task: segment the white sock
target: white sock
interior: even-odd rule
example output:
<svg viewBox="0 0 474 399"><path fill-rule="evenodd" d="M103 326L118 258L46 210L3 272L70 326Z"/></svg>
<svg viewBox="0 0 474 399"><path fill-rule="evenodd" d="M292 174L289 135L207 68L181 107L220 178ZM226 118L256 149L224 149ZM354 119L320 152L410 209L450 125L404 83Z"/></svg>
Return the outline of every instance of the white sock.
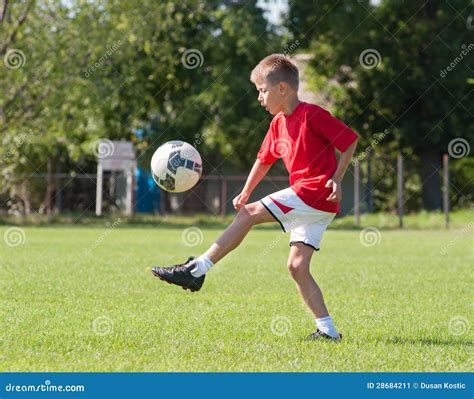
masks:
<svg viewBox="0 0 474 399"><path fill-rule="evenodd" d="M196 264L196 266L192 271L191 269L191 274L195 277L199 277L207 273L213 265L213 262L209 259L207 255L204 254L200 256L195 260Z"/></svg>
<svg viewBox="0 0 474 399"><path fill-rule="evenodd" d="M328 335L334 338L338 338L339 334L334 326L332 318L329 316L323 318L315 319L317 328Z"/></svg>

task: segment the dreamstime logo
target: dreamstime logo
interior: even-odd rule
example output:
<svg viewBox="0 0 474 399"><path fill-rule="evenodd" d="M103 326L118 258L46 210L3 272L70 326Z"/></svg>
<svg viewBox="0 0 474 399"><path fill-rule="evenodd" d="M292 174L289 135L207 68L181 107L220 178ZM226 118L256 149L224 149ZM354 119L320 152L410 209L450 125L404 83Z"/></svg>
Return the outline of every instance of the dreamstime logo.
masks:
<svg viewBox="0 0 474 399"><path fill-rule="evenodd" d="M195 227L191 227L186 229L185 229L182 234L182 242L188 247L194 247L198 245L202 244L204 237L203 238L203 233L200 228Z"/></svg>
<svg viewBox="0 0 474 399"><path fill-rule="evenodd" d="M5 53L4 58L4 62L5 66L9 69L18 69L24 66L24 65L26 61L26 57L24 53L20 50L18 49L10 49Z"/></svg>
<svg viewBox="0 0 474 399"><path fill-rule="evenodd" d="M291 154L292 148L291 142L289 139L285 138L278 138L274 143L270 151L272 155L276 158L283 158L288 156Z"/></svg>
<svg viewBox="0 0 474 399"><path fill-rule="evenodd" d="M387 129L385 129L383 133L380 134L371 141L370 145L366 147L362 153L352 160L352 164L355 165L356 161L361 161L366 158L367 155L374 150L377 145L391 132Z"/></svg>
<svg viewBox="0 0 474 399"><path fill-rule="evenodd" d="M172 164L175 169L179 167L181 165L182 159L185 159L192 160L196 153L196 151L195 147L191 146L187 143L184 143L187 145L179 151L179 155L175 157L172 161Z"/></svg>
<svg viewBox="0 0 474 399"><path fill-rule="evenodd" d="M271 328L272 333L278 336L282 336L288 333L291 330L292 324L288 317L282 316L276 316L271 322L270 328Z"/></svg>
<svg viewBox="0 0 474 399"><path fill-rule="evenodd" d="M4 241L7 246L13 247L17 247L24 244L26 241L26 235L24 230L18 227L12 227L8 229L7 229L4 234Z"/></svg>
<svg viewBox="0 0 474 399"><path fill-rule="evenodd" d="M27 384L29 385L17 385L9 383L9 384L5 386L5 391L8 392L85 392L85 385L55 385L48 379L41 384L37 385Z"/></svg>
<svg viewBox="0 0 474 399"><path fill-rule="evenodd" d="M22 134L15 138L16 143L9 147L9 148L2 156L2 157L1 161L4 162L8 159L12 157L15 153L18 153L19 148L30 140L34 132L30 129L28 129L26 133Z"/></svg>
<svg viewBox="0 0 474 399"><path fill-rule="evenodd" d="M470 151L470 146L467 140L462 138L456 138L452 140L451 140L448 145L448 154L453 158L461 158L466 156L469 155Z"/></svg>
<svg viewBox="0 0 474 399"><path fill-rule="evenodd" d="M367 247L371 247L376 245L380 243L381 241L381 234L379 230L377 228L373 227L366 227L368 228L364 228L360 233L360 236L359 236L361 244Z"/></svg>
<svg viewBox="0 0 474 399"><path fill-rule="evenodd" d="M361 52L361 53L359 57L359 62L362 67L366 69L371 69L375 68L379 66L381 62L381 56L379 52L377 50L373 49L366 49Z"/></svg>
<svg viewBox="0 0 474 399"><path fill-rule="evenodd" d="M112 44L112 46L108 47L104 54L90 67L84 72L85 79L86 78L88 78L94 74L96 70L98 70L101 66L105 64L108 59L112 56L117 49L121 46L122 42L119 40Z"/></svg>
<svg viewBox="0 0 474 399"><path fill-rule="evenodd" d="M289 58L292 53L297 49L300 44L301 44L299 40L295 40L295 41L285 48L283 52L283 56L286 58ZM272 68L274 68L282 63L284 58L278 58L278 60L273 63L271 67Z"/></svg>
<svg viewBox="0 0 474 399"><path fill-rule="evenodd" d="M467 318L460 316L455 316L449 320L448 327L449 332L453 335L456 336L461 336L467 333L470 329L470 324Z"/></svg>
<svg viewBox="0 0 474 399"><path fill-rule="evenodd" d="M90 256L95 249L110 235L112 231L116 229L122 222L121 218L116 219L112 224L108 224L107 227L106 231L101 234L94 242L93 244L84 251L84 255L86 256Z"/></svg>
<svg viewBox="0 0 474 399"><path fill-rule="evenodd" d="M108 139L99 139L92 143L91 148L92 146L92 151L97 158L102 159L110 157L114 152L114 145L112 141Z"/></svg>
<svg viewBox="0 0 474 399"><path fill-rule="evenodd" d="M279 242L285 237L285 233L284 235L282 231L274 240L261 251L258 260L257 266L257 270L259 273L261 268L268 264L268 256L274 249ZM288 224L285 228L288 232L301 225L300 219L296 218Z"/></svg>
<svg viewBox="0 0 474 399"><path fill-rule="evenodd" d="M444 69L440 71L440 77L444 78L445 77L464 59L473 48L474 50L474 44L470 43L469 45L463 44L461 47L461 51L458 56L456 56L450 64Z"/></svg>
<svg viewBox="0 0 474 399"><path fill-rule="evenodd" d="M104 336L109 334L113 332L114 328L114 323L112 319L106 316L98 316L92 323L92 328L95 334L99 335L100 336Z"/></svg>
<svg viewBox="0 0 474 399"><path fill-rule="evenodd" d="M185 50L182 56L181 61L183 65L186 69L195 69L202 66L204 61L204 58L202 53L197 49L189 49Z"/></svg>
<svg viewBox="0 0 474 399"><path fill-rule="evenodd" d="M472 221L471 221L464 227L461 230L454 238L450 240L446 246L441 249L440 254L444 257L448 252L464 235L472 230L474 226L474 222Z"/></svg>
<svg viewBox="0 0 474 399"><path fill-rule="evenodd" d="M195 148L203 143L211 133L211 131L205 131L202 135L198 133L195 136L196 139L195 140L193 143L193 145Z"/></svg>
<svg viewBox="0 0 474 399"><path fill-rule="evenodd" d="M296 40L288 46L287 47L283 52L283 53L285 57L289 57L298 47L301 44L299 40Z"/></svg>

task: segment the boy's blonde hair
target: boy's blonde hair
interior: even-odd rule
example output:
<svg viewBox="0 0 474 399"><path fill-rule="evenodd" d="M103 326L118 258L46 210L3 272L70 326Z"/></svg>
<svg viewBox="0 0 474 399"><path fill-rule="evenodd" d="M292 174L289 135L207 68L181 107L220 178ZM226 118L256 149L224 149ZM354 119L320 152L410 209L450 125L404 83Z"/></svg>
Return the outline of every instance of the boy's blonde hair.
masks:
<svg viewBox="0 0 474 399"><path fill-rule="evenodd" d="M271 54L260 61L258 65L252 70L250 77L251 82L255 84L266 82L273 86L281 82L284 82L288 84L295 90L297 90L299 85L299 72L297 66L287 57L281 54Z"/></svg>

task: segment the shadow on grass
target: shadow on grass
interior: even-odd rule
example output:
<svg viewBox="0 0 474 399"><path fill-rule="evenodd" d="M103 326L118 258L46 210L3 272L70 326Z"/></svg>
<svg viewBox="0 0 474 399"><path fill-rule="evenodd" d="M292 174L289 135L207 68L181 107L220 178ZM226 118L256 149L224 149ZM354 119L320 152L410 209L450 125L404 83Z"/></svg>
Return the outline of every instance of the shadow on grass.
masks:
<svg viewBox="0 0 474 399"><path fill-rule="evenodd" d="M467 339L460 338L450 338L452 339L441 338L423 337L417 338L409 337L396 336L392 337L387 337L380 339L376 341L391 344L405 344L416 345L439 346L446 346L467 347L471 347L473 344L473 342Z"/></svg>

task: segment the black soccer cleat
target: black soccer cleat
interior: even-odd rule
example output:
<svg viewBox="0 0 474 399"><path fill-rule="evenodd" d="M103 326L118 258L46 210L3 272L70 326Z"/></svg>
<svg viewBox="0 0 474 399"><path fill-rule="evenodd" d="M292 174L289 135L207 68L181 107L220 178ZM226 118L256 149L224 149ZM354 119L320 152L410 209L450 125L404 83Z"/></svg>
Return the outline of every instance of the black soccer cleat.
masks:
<svg viewBox="0 0 474 399"><path fill-rule="evenodd" d="M324 339L332 341L340 341L342 338L342 334L339 334L339 337L335 338L325 333L318 329L317 330L317 331L313 333L306 337L306 341L314 341L322 339Z"/></svg>
<svg viewBox="0 0 474 399"><path fill-rule="evenodd" d="M195 267L194 257L189 257L185 263L176 265L169 267L153 267L151 270L154 276L170 284L174 284L180 286L184 289L188 289L193 292L200 290L205 280L205 274L199 277L195 277L190 273Z"/></svg>

